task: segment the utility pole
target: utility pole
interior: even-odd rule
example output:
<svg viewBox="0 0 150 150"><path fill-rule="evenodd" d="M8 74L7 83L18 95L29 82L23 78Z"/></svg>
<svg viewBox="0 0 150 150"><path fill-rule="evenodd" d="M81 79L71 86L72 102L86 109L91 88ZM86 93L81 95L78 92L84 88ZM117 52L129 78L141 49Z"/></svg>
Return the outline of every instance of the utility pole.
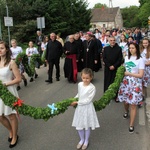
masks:
<svg viewBox="0 0 150 150"><path fill-rule="evenodd" d="M1 21L1 17L0 19L0 40L2 40L2 34Z"/></svg>
<svg viewBox="0 0 150 150"><path fill-rule="evenodd" d="M8 33L9 45L10 47L10 29L8 25ZM9 17L9 13L7 3L6 5L6 11L7 17Z"/></svg>
<svg viewBox="0 0 150 150"><path fill-rule="evenodd" d="M1 8L1 12L0 21L0 40L2 40L2 23L1 18L2 14L2 10ZM1 3L0 5L1 7Z"/></svg>

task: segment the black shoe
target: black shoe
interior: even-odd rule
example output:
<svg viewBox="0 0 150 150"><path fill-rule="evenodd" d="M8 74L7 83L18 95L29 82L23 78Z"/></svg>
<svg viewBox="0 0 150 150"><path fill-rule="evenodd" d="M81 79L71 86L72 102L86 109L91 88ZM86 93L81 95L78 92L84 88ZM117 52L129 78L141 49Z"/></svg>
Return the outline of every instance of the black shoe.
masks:
<svg viewBox="0 0 150 150"><path fill-rule="evenodd" d="M120 102L117 97L115 100L116 103L119 103Z"/></svg>
<svg viewBox="0 0 150 150"><path fill-rule="evenodd" d="M146 96L142 95L142 101L145 101L145 97Z"/></svg>
<svg viewBox="0 0 150 150"><path fill-rule="evenodd" d="M138 103L138 108L141 108L143 106L144 102L142 101Z"/></svg>
<svg viewBox="0 0 150 150"><path fill-rule="evenodd" d="M24 86L27 86L27 79L24 79Z"/></svg>
<svg viewBox="0 0 150 150"><path fill-rule="evenodd" d="M60 79L58 78L56 78L56 81L60 81Z"/></svg>
<svg viewBox="0 0 150 150"><path fill-rule="evenodd" d="M35 74L35 78L39 77L38 76L38 74Z"/></svg>
<svg viewBox="0 0 150 150"><path fill-rule="evenodd" d="M9 147L10 148L12 148L16 146L18 142L19 136L17 136L16 142L14 144L10 144Z"/></svg>
<svg viewBox="0 0 150 150"><path fill-rule="evenodd" d="M130 126L129 129L129 133L133 133L134 131L134 126Z"/></svg>
<svg viewBox="0 0 150 150"><path fill-rule="evenodd" d="M12 138L8 137L8 142L11 142L12 140Z"/></svg>
<svg viewBox="0 0 150 150"><path fill-rule="evenodd" d="M127 119L128 117L128 112L125 112L123 116L124 119Z"/></svg>
<svg viewBox="0 0 150 150"><path fill-rule="evenodd" d="M33 82L34 81L32 77L30 80L30 82Z"/></svg>
<svg viewBox="0 0 150 150"><path fill-rule="evenodd" d="M51 80L45 80L45 82L49 83L53 83L52 82Z"/></svg>
<svg viewBox="0 0 150 150"><path fill-rule="evenodd" d="M18 91L22 88L20 86L17 86L17 91Z"/></svg>
<svg viewBox="0 0 150 150"><path fill-rule="evenodd" d="M73 81L74 84L78 82L77 81Z"/></svg>

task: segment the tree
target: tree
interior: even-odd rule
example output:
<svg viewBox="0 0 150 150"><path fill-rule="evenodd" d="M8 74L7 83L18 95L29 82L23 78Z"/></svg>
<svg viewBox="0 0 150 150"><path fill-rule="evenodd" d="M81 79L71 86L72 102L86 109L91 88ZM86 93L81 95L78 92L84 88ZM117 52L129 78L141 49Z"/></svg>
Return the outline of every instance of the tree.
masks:
<svg viewBox="0 0 150 150"><path fill-rule="evenodd" d="M98 3L94 5L94 8L103 8L101 9L106 8L107 8L107 5L105 4Z"/></svg>
<svg viewBox="0 0 150 150"><path fill-rule="evenodd" d="M141 24L141 23L138 17L139 7L135 6L132 6L128 7L130 8L126 7L122 9L121 8L121 12L122 14L124 27L131 28L131 27L135 27L139 26L140 28ZM132 22L131 20L132 17Z"/></svg>
<svg viewBox="0 0 150 150"><path fill-rule="evenodd" d="M139 0L140 6L141 7L143 6L141 5L145 5L143 4L149 1L150 0Z"/></svg>
<svg viewBox="0 0 150 150"><path fill-rule="evenodd" d="M10 28L11 32L11 38L15 38L20 41L22 42L26 41L27 42L32 39L35 35L37 29L36 22L37 17L45 17L45 29L43 29L44 34L48 34L52 32L59 33L63 36L65 36L69 34L72 34L80 30L88 30L90 27L91 14L91 10L87 9L88 5L86 1L82 0L33 0L7 0L7 3L9 10L10 17L13 17L14 26ZM7 29L4 27L3 33L7 33ZM1 12L2 16L5 16L5 12ZM4 39L7 39L6 35Z"/></svg>
<svg viewBox="0 0 150 150"><path fill-rule="evenodd" d="M138 16L138 17L141 23L141 27L147 27L148 25L147 21L148 23L148 18L150 15L150 1L146 2L141 6Z"/></svg>

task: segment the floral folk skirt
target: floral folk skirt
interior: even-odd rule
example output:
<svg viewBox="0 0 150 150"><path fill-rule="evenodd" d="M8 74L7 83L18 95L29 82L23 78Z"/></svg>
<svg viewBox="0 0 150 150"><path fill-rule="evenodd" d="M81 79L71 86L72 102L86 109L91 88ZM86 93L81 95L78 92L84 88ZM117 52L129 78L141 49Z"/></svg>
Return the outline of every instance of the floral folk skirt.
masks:
<svg viewBox="0 0 150 150"><path fill-rule="evenodd" d="M118 93L118 99L120 102L124 102L123 101L129 104L133 104L137 105L141 100L142 102L142 79L128 76L125 76L122 83L121 83Z"/></svg>

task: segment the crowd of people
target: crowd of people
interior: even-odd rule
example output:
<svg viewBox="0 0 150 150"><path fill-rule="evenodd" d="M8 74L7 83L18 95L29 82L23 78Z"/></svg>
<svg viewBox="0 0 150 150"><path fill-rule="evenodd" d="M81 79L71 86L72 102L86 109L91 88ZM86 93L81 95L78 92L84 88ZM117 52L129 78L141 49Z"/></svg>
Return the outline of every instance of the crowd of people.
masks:
<svg viewBox="0 0 150 150"><path fill-rule="evenodd" d="M96 28L94 32L89 31L84 33L82 31L69 35L65 43L59 34L52 33L48 36L44 36L41 31L37 31L36 42L30 41L28 47L25 52L28 57L28 61L29 65L32 54L39 54L44 61L44 65L48 70L48 79L44 81L49 84L53 84L53 71L54 65L56 70L56 81L60 81L60 57L64 56L64 75L67 79L69 83L77 83L78 79L77 75L80 71L82 82L78 83L78 93L76 97L78 101L72 103L71 106L78 105L76 109L72 125L78 130L80 141L77 146L77 149L87 149L89 141L90 130L99 127L99 123L92 102L94 96L96 91L95 87L91 82L94 76L94 72L98 72L104 66L104 92L108 90L109 85L113 83L115 78L118 67L122 65L125 67L124 77L119 89L114 98L116 102L123 102L125 110L123 116L124 120L130 117L129 132L134 133L134 122L136 115L137 105L141 107L141 103L145 98L147 94L147 87L150 83L150 40L141 32L139 28L136 28L133 32L131 29L121 30L116 29L110 30L104 30L100 31ZM10 48L4 41L0 41L0 80L2 80L3 85L7 87L10 92L18 98L17 90L21 89L19 84L22 79L26 87L28 83L24 74L25 70L21 62L18 68L15 61L18 54L23 52L22 48L18 46L16 40L12 39ZM10 143L9 147L12 148L16 146L19 137L17 133L18 125L16 114L17 112L4 104L1 98L0 100L0 122L9 130L9 136L8 140ZM38 76L36 69L34 70L34 76L30 78L30 82L33 82ZM40 69L40 65L37 62L36 68ZM90 110L90 115L87 115ZM17 85L17 88L14 86Z"/></svg>

